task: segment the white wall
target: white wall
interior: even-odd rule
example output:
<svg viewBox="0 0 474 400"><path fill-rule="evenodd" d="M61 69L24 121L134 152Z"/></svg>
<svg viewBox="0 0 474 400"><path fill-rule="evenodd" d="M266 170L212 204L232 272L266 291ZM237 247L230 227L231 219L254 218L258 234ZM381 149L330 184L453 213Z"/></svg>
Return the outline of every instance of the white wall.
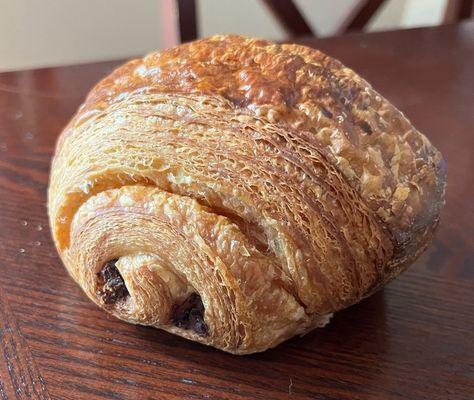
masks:
<svg viewBox="0 0 474 400"><path fill-rule="evenodd" d="M0 70L17 69L88 62L130 57L163 47L166 42L162 36L163 26L160 22L163 2L173 0L0 0ZM206 36L217 33L237 33L274 39L284 39L285 33L260 0L197 0L201 35ZM441 21L446 0L390 0L377 14L369 26L369 30L378 30L437 24ZM321 36L334 34L341 21L345 19L358 0L294 0L312 26Z"/></svg>
<svg viewBox="0 0 474 400"><path fill-rule="evenodd" d="M418 0L415 2L411 1L406 8L401 21L401 27L422 26L426 26L439 24L443 20L444 12L446 8L446 0Z"/></svg>
<svg viewBox="0 0 474 400"><path fill-rule="evenodd" d="M159 31L159 5L157 0L0 0L0 70L76 63L134 56L161 47Z"/></svg>

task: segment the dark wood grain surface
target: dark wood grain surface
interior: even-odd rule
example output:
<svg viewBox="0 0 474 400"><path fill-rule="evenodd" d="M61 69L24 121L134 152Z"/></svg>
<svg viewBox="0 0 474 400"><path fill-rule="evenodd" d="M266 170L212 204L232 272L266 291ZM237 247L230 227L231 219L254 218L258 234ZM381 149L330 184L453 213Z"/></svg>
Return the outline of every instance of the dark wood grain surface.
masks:
<svg viewBox="0 0 474 400"><path fill-rule="evenodd" d="M67 275L56 254L51 240L46 217L46 191L50 159L57 136L93 84L115 66L116 62L0 74L0 399L179 399L188 398L211 399L474 399L474 257L473 253L474 145L474 22L461 25L307 41L355 69L404 112L413 122L443 152L448 168L447 203L437 235L428 250L406 273L370 298L336 315L328 327L289 341L265 353L242 357L233 356L173 336L155 329L129 325L110 317L91 303Z"/></svg>

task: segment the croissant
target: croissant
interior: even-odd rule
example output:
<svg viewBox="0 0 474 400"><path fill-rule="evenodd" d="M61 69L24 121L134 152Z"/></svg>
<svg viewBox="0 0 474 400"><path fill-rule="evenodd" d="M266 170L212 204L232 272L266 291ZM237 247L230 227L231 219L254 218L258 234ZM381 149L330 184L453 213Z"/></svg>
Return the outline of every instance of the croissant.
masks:
<svg viewBox="0 0 474 400"><path fill-rule="evenodd" d="M400 273L428 246L444 203L445 169L442 156L408 120L357 74L334 59L312 48L233 36L214 36L130 61L97 84L59 137L52 165L48 197L49 218L56 247L67 270L92 301L115 316L130 323L157 327L172 333L238 355L266 350L289 338L326 325L332 314L370 295Z"/></svg>

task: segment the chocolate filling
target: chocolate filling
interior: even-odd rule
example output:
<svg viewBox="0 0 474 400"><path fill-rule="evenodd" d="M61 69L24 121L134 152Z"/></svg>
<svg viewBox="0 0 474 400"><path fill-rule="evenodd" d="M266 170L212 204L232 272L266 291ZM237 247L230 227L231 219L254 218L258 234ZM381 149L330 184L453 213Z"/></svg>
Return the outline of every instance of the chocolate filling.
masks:
<svg viewBox="0 0 474 400"><path fill-rule="evenodd" d="M362 130L369 135L373 134L372 133L372 129L369 124L365 121L360 121L359 125Z"/></svg>
<svg viewBox="0 0 474 400"><path fill-rule="evenodd" d="M201 335L208 335L208 328L204 321L204 306L200 296L196 293L192 293L181 305L175 304L173 307L171 320L174 325L180 328L189 330L190 329Z"/></svg>
<svg viewBox="0 0 474 400"><path fill-rule="evenodd" d="M115 259L107 262L101 270L101 271L97 273L99 283L102 287L98 293L102 300L106 304L112 304L127 297L129 294L123 279L119 271L116 266L117 259Z"/></svg>

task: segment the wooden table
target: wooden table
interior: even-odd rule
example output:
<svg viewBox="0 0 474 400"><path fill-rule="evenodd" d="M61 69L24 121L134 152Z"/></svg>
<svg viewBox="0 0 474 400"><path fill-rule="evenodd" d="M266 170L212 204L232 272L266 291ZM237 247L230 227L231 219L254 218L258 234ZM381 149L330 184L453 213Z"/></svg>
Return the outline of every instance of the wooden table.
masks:
<svg viewBox="0 0 474 400"><path fill-rule="evenodd" d="M328 327L290 341L262 354L237 357L181 339L155 329L129 325L113 318L94 306L68 276L57 256L50 237L45 206L49 163L56 138L93 83L113 69L115 62L0 74L0 399L21 399L174 399L193 398L216 399L474 399L474 256L473 252L474 88L474 22L461 25L304 41L340 59L364 76L382 93L398 106L443 153L448 165L447 203L438 232L428 251L403 275L374 296L336 315Z"/></svg>

